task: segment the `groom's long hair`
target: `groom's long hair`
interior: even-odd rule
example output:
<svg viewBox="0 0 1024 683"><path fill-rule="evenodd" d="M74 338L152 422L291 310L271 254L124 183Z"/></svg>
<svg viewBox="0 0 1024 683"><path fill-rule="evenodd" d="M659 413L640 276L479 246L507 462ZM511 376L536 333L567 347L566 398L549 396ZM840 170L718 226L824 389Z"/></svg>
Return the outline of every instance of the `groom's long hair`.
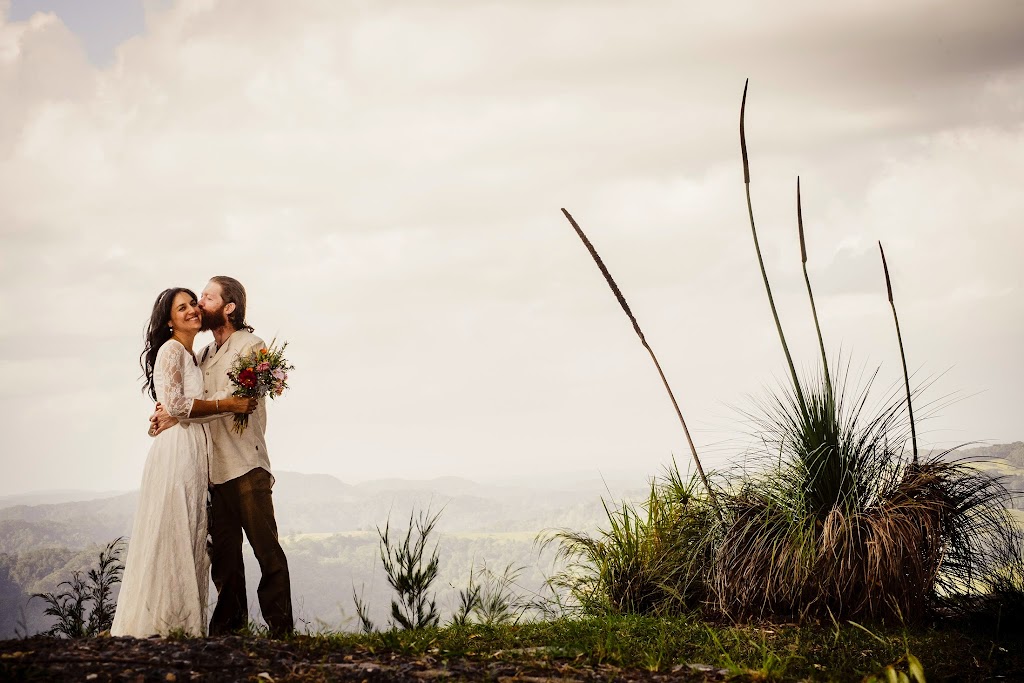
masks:
<svg viewBox="0 0 1024 683"><path fill-rule="evenodd" d="M227 318L235 330L246 330L253 333L254 328L245 321L246 307L246 292L244 287L237 279L227 276L214 276L209 279L220 286L222 299L225 306L229 303L235 303L235 308Z"/></svg>
<svg viewBox="0 0 1024 683"><path fill-rule="evenodd" d="M155 363L160 347L174 335L168 324L171 316L171 308L174 300L178 293L184 292L188 294L192 300L196 300L196 295L192 290L182 287L173 287L165 290L156 298L146 330L144 350L140 356L140 363L144 375L143 393L148 393L154 401L158 401L154 380L154 371Z"/></svg>

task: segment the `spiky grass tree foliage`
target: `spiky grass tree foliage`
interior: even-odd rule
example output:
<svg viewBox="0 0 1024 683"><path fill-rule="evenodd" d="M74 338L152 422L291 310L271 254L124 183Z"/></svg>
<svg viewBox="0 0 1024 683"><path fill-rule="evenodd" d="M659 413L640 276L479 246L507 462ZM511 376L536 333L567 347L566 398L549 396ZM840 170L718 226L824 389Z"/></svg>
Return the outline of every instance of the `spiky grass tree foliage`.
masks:
<svg viewBox="0 0 1024 683"><path fill-rule="evenodd" d="M914 462L902 452L908 426L902 401L890 401L876 414L866 415L865 405L870 385L848 402L845 378L836 385L837 419L822 416L821 432L837 429L836 447L825 452L809 451L801 431L806 425L793 418L794 396L767 404L760 428L774 463L747 481L730 501L730 524L724 533L716 561L716 590L723 610L736 617L755 616L918 619L936 607L990 589L1013 537L1006 507L1010 497L999 481L944 453ZM827 402L827 390L821 385L805 393L810 415L825 413L814 408Z"/></svg>
<svg viewBox="0 0 1024 683"><path fill-rule="evenodd" d="M1002 556L996 558L998 569L991 581L990 589L983 594L969 598L965 601L954 601L954 607L961 611L968 611L984 627L991 628L994 624L999 632L1024 632L1024 528L1015 528L1010 538L1001 547L1003 551ZM967 605L960 604L967 601Z"/></svg>
<svg viewBox="0 0 1024 683"><path fill-rule="evenodd" d="M674 463L663 477L652 481L647 501L639 504L624 502L618 507L603 501L608 526L594 535L569 531L560 531L552 539L559 544L559 556L567 561L567 569L552 579L556 587L566 589L585 612L656 615L676 614L701 608L711 599L711 570L715 547L721 528L717 510L696 476L684 480Z"/></svg>

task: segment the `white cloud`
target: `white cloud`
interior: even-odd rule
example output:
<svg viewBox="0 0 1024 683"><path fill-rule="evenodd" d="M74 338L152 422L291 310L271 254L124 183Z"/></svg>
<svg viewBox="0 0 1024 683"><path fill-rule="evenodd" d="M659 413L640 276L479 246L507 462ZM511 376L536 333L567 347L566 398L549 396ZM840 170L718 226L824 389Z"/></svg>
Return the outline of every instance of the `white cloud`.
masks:
<svg viewBox="0 0 1024 683"><path fill-rule="evenodd" d="M131 488L143 463L137 363L142 326L156 292L175 283L201 288L211 274L232 274L247 284L256 331L289 339L298 370L292 395L273 408L272 443L278 468L333 472L350 479L397 474L480 474L511 467L607 468L626 459L651 474L684 442L653 368L599 274L558 210L568 207L598 246L667 369L700 441L711 444L732 427L723 408L769 381L782 363L750 242L738 155L737 110L744 77L752 76L748 118L755 207L766 260L787 329L802 359L816 354L799 268L794 201L795 176L802 175L811 268L828 341L893 369L890 321L875 241L885 242L913 362L935 369L961 363L949 379L957 389L989 391L943 418L976 438L1017 438L1012 396L1024 372L1013 351L1021 339L1019 193L1024 52L1014 39L1020 6L996 1L959 8L937 3L788 3L769 12L756 3L700 7L676 3L302 3L184 0L148 11L145 33L121 44L110 67L91 67L78 39L53 14L0 23L0 90L13 105L0 108L0 314L5 383L0 392L9 421L0 452L37 454L3 484L13 490L38 487L69 458L112 458L110 470L68 469L95 488ZM55 431L43 415L74 395L76 421ZM82 401L82 386L95 386L100 401ZM974 353L983 331L987 354Z"/></svg>

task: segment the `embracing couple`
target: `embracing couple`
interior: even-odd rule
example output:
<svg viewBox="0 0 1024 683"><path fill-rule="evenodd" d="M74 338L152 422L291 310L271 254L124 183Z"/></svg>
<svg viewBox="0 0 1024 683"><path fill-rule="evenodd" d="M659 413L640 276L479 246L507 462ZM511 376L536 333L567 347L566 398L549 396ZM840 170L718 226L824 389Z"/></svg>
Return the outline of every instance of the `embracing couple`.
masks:
<svg viewBox="0 0 1024 683"><path fill-rule="evenodd" d="M242 551L243 530L262 570L257 596L272 637L282 637L294 631L288 565L278 539L271 492L273 481L265 440L266 410L262 400L234 396L227 373L238 356L266 346L245 321L246 296L243 286L232 277L212 277L199 299L189 288L170 288L159 294L150 317L141 362L144 373L144 389L157 404L149 432L154 438L146 463L111 635L143 637L179 631L194 636L205 635L209 578L211 574L219 596L208 628L211 635L223 635L247 626L248 606ZM215 340L197 353L192 348L197 333L211 330ZM235 415L249 415L248 427L239 433L231 427ZM207 508L208 490L212 504Z"/></svg>

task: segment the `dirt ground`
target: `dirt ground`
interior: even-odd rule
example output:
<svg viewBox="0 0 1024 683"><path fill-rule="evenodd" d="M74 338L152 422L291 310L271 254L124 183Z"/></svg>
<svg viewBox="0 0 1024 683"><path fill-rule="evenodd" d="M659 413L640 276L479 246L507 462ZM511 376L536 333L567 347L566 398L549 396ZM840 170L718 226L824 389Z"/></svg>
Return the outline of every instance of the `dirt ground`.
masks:
<svg viewBox="0 0 1024 683"><path fill-rule="evenodd" d="M678 666L671 671L658 673L599 665L591 665L532 656L530 651L496 652L480 658L453 658L369 653L352 650L309 651L300 637L294 641L280 641L235 636L219 638L172 640L167 639L95 638L72 641L45 637L0 641L0 681L147 681L173 682L196 681L472 681L521 682L560 681L723 681L727 671L697 664Z"/></svg>

